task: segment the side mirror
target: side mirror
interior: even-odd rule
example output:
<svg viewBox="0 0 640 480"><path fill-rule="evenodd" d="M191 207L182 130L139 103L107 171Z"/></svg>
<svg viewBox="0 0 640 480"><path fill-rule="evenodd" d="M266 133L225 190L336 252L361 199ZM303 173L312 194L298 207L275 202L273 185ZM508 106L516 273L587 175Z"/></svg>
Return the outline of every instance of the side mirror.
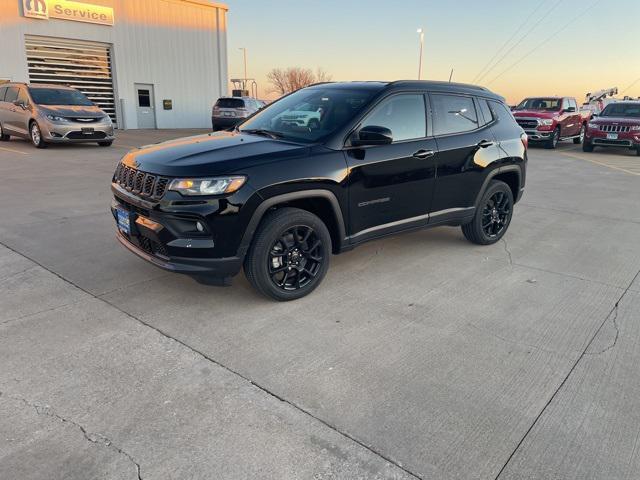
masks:
<svg viewBox="0 0 640 480"><path fill-rule="evenodd" d="M391 144L393 140L392 131L385 127L370 125L362 128L354 134L354 137L351 142L353 146L363 146L384 145Z"/></svg>
<svg viewBox="0 0 640 480"><path fill-rule="evenodd" d="M13 103L14 105L23 108L21 109L26 109L26 104L19 100L15 100Z"/></svg>

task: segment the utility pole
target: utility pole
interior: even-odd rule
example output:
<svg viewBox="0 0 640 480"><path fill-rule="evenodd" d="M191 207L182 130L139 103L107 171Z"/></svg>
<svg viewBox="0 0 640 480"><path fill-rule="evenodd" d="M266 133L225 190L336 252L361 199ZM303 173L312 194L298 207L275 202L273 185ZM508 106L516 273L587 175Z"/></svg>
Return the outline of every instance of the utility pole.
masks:
<svg viewBox="0 0 640 480"><path fill-rule="evenodd" d="M421 80L422 74L422 62L423 52L424 36L424 32L422 28L418 28L417 32L419 35L419 57L418 76L418 80Z"/></svg>

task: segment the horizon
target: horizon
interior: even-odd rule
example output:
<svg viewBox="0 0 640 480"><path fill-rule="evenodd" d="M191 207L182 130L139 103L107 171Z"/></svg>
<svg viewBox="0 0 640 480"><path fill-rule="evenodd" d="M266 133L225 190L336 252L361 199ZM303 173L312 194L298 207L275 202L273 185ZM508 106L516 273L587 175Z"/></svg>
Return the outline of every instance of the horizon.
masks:
<svg viewBox="0 0 640 480"><path fill-rule="evenodd" d="M544 0L534 5L503 4L497 0L489 0L481 6L468 0L458 1L455 10L438 2L409 0L400 8L393 8L378 0L367 2L364 17L362 0L346 4L331 0L319 4L307 2L304 7L292 0L281 0L276 6L261 2L257 4L229 0L228 25L229 78L244 77L242 47L247 48L248 78L256 78L259 98L272 99L279 97L271 92L265 76L273 68L296 67L325 70L333 81L379 80L386 81L417 79L419 51L418 27L425 30L422 80L447 81L453 68L453 82L480 85L506 98L511 105L528 96L573 96L581 105L587 92L616 87L620 96L640 97L640 63L629 58L628 51L637 43L636 20L640 12L640 1L622 0L616 4L616 13L604 11L604 0L593 0L586 5L578 0ZM615 33L618 47L612 48L608 38ZM453 24L458 25L459 36L451 35ZM363 18L353 27L353 18Z"/></svg>

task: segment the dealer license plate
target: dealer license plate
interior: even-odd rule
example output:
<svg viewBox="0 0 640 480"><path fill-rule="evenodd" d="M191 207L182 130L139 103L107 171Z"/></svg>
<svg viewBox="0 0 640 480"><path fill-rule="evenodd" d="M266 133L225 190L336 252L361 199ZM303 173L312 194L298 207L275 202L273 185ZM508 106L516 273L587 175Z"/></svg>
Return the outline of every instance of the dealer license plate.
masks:
<svg viewBox="0 0 640 480"><path fill-rule="evenodd" d="M618 134L616 133L608 133L607 135L607 139L610 140L617 140L618 138Z"/></svg>
<svg viewBox="0 0 640 480"><path fill-rule="evenodd" d="M95 131L94 128L84 127L82 128L81 129L82 133L86 135L92 135L94 132Z"/></svg>
<svg viewBox="0 0 640 480"><path fill-rule="evenodd" d="M121 208L116 208L117 218L117 225L119 230L123 233L129 235L131 234L130 217L129 212Z"/></svg>

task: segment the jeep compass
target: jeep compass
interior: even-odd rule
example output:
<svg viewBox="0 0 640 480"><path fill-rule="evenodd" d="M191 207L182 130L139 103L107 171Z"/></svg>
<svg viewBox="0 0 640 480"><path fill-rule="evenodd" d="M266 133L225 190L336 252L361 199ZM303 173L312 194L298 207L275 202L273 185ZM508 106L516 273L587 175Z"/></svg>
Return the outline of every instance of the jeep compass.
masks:
<svg viewBox="0 0 640 480"><path fill-rule="evenodd" d="M461 226L464 236L473 243L485 245L500 241L510 225L515 204L523 194L527 159L527 138L501 97L481 87L451 83L415 81L324 83L304 88L282 98L248 118L234 130L174 140L130 151L119 162L112 180L112 211L117 227L117 238L129 251L163 269L202 278L230 279L243 268L251 284L260 292L277 300L292 300L308 294L320 284L327 271L331 254L342 253L364 242L395 233L440 225ZM284 121L301 111L318 111L317 122Z"/></svg>

